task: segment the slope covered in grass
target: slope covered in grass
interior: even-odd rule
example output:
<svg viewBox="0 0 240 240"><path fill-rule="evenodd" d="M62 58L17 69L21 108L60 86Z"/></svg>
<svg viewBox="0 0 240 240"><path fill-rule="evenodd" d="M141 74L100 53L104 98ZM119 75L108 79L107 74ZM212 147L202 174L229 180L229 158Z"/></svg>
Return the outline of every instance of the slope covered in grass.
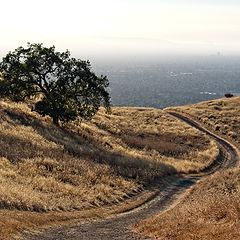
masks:
<svg viewBox="0 0 240 240"><path fill-rule="evenodd" d="M58 212L58 219L70 219L74 210L81 211L88 209L94 209L100 206L112 206L135 194L144 189L154 180L165 176L194 170L198 171L209 165L216 157L218 153L218 146L204 135L179 121L160 110L139 108L112 108L112 115L106 115L102 109L91 122L80 122L70 124L64 128L53 126L49 118L42 118L31 110L27 105L0 101L0 204L2 220L0 220L0 235L14 233L29 226L29 222L20 220L27 218L32 219L37 224L44 225L44 215L38 215L38 212ZM16 224L13 224L13 215L17 217ZM49 219L54 222L54 213Z"/></svg>
<svg viewBox="0 0 240 240"><path fill-rule="evenodd" d="M114 108L109 116L100 111L90 124L89 122L87 126L92 126L93 131L90 132L97 140L103 142L112 151L123 154L127 154L136 158L143 158L152 162L164 163L168 166L172 166L177 172L187 173L192 170L199 171L214 161L218 153L218 148L216 143L197 130L185 124L161 110L156 109L136 108Z"/></svg>
<svg viewBox="0 0 240 240"><path fill-rule="evenodd" d="M229 138L239 144L240 142L240 97L235 97L231 98L226 98L215 100L207 101L196 104L179 107L173 108L174 109L184 112L197 119L204 124L215 131Z"/></svg>
<svg viewBox="0 0 240 240"><path fill-rule="evenodd" d="M160 215L144 221L136 225L136 230L143 234L156 237L160 239L188 240L193 239L212 239L216 240L233 239L240 239L240 176L240 169L238 168L237 168L223 172L219 172L203 180L192 190L190 195L182 202L174 208Z"/></svg>
<svg viewBox="0 0 240 240"><path fill-rule="evenodd" d="M136 231L145 235L154 236L160 239L182 239L186 240L191 239L240 239L240 168L238 166L232 169L218 172L211 176L205 178L195 186L187 198L174 208L157 216L148 219L139 223L135 227ZM239 149L240 135L240 97L234 97L234 98L209 101L187 106L169 108L187 115L197 120L208 128L214 130L216 134L219 134L233 142Z"/></svg>

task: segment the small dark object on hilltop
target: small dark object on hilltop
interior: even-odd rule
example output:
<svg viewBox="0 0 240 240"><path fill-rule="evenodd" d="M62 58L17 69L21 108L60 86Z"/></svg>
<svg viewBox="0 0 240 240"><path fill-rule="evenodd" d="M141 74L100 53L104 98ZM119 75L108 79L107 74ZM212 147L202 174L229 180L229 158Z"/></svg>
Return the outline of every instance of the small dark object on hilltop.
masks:
<svg viewBox="0 0 240 240"><path fill-rule="evenodd" d="M227 93L224 95L226 98L230 98L234 96L232 93Z"/></svg>

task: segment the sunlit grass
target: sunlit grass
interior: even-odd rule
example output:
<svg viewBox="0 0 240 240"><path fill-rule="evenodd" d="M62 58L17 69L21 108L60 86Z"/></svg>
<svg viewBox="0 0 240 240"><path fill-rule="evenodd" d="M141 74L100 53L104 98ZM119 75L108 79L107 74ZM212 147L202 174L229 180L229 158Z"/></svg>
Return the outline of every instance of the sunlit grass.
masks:
<svg viewBox="0 0 240 240"><path fill-rule="evenodd" d="M217 239L221 240L226 239L240 239L239 225L240 211L240 168L235 168L237 169L228 170L224 172L219 172L205 179L195 186L190 195L174 208L160 215L139 223L135 226L135 230L143 234L156 237L159 239L182 239L186 240L195 239Z"/></svg>
<svg viewBox="0 0 240 240"><path fill-rule="evenodd" d="M0 179L1 183L0 204L1 208L37 211L80 210L92 207L116 203L140 189L147 183L166 175L195 170L199 171L211 163L218 156L218 149L216 144L197 131L159 110L153 109L123 108L114 108L111 115L106 115L102 109L92 122L81 122L80 125L72 124L63 129L58 128L51 124L48 118L43 119L31 111L26 105L1 102L0 119L0 140L2 147L0 151Z"/></svg>
<svg viewBox="0 0 240 240"><path fill-rule="evenodd" d="M97 212L98 207L105 206L112 207L148 188L149 184L158 179L162 179L166 176L193 171L199 171L213 162L218 154L218 145L203 134L162 111L156 109L134 108L112 108L112 115L106 115L102 108L91 122L81 121L70 124L62 128L54 126L49 118L43 118L31 111L27 105L1 101L0 106L0 200L0 215L4 216L0 222L0 234L5 239L31 226L30 222L22 219L28 218L35 222L36 226L41 226L45 224L54 224L65 219L77 218L80 213L89 209ZM38 215L39 212L46 212L47 215ZM50 220L44 221L50 213ZM11 214L15 212L16 218ZM93 212L87 215L92 216ZM56 213L56 220L53 219Z"/></svg>
<svg viewBox="0 0 240 240"><path fill-rule="evenodd" d="M136 224L135 229L136 231L145 235L152 236L162 239L182 239L186 240L195 239L217 239L221 240L230 239L240 239L240 228L239 224L240 216L240 168L236 167L233 169L217 172L212 176L205 178L193 188L190 195L174 208L162 214L158 215ZM228 99L223 99L208 101L192 105L172 108L169 108L185 114L198 121L202 124L216 133L219 134L233 142L239 149L240 137L240 96Z"/></svg>
<svg viewBox="0 0 240 240"><path fill-rule="evenodd" d="M188 114L202 122L204 124L218 133L223 135L234 141L239 144L240 142L240 97L234 97L232 98L224 98L219 100L215 100L203 102L196 104L185 106L173 108Z"/></svg>

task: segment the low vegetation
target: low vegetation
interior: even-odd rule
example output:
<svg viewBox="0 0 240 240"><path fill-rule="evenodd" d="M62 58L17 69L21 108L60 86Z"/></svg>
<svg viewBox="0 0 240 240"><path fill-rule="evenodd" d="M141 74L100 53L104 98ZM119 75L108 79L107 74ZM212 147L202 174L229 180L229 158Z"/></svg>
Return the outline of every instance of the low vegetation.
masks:
<svg viewBox="0 0 240 240"><path fill-rule="evenodd" d="M1 145L0 154L0 203L1 209L0 216L4 216L0 222L0 235L5 239L10 236L25 228L32 227L31 219L35 222L35 226L47 224L50 222L43 217L47 215L51 222L64 220L78 217L82 211L97 209L101 206L113 206L148 187L148 183L165 176L192 171L198 171L209 165L218 156L218 146L202 134L172 117L160 110L139 108L113 108L111 116L106 114L103 109L95 116L92 122L84 121L77 123L72 123L62 128L57 127L51 123L51 119L47 117L43 118L31 111L27 105L1 101L0 106L0 141ZM47 212L44 214L38 215L39 212ZM27 215L28 221L24 220Z"/></svg>
<svg viewBox="0 0 240 240"><path fill-rule="evenodd" d="M175 207L157 216L148 219L135 225L135 231L142 234L155 237L159 239L189 240L192 239L240 239L240 220L240 169L239 166L232 169L218 172L211 176L205 178L195 186L187 197ZM170 110L178 111L189 116L226 138L235 143L235 146L239 146L240 138L240 97L234 97L217 100L208 101L192 105L172 108Z"/></svg>
<svg viewBox="0 0 240 240"><path fill-rule="evenodd" d="M95 130L91 132L91 136L100 141L113 151L123 154L127 154L136 158L143 158L153 163L163 163L180 173L187 173L193 171L199 171L212 163L218 154L218 148L215 142L212 141L203 134L160 110L155 109L137 108L114 108L111 115L107 115L102 111L94 118L91 124L87 125ZM81 127L85 127L84 123Z"/></svg>
<svg viewBox="0 0 240 240"><path fill-rule="evenodd" d="M224 98L219 100L215 100L198 103L199 104L190 105L174 108L172 109L186 113L204 124L218 133L223 135L238 144L240 143L240 97L234 97L230 98Z"/></svg>
<svg viewBox="0 0 240 240"><path fill-rule="evenodd" d="M157 216L139 223L135 226L135 230L143 234L156 237L159 239L189 240L196 239L212 239L216 240L231 239L240 239L240 220L240 167L223 172L219 172L203 180L192 189L191 194L181 202L174 208Z"/></svg>

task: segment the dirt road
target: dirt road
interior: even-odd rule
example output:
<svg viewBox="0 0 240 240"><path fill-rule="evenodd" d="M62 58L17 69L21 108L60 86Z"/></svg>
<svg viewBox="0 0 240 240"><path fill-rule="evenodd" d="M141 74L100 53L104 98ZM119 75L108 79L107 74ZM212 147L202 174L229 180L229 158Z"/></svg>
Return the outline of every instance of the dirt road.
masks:
<svg viewBox="0 0 240 240"><path fill-rule="evenodd" d="M232 144L214 134L208 130L203 128L196 122L178 113L168 113L205 133L219 143L220 151L219 156L213 164L198 174L193 174L186 176L180 176L170 181L164 181L164 183L159 182L158 187L162 189L154 199L131 211L114 216L104 220L95 221L77 225L51 229L37 235L26 235L24 239L35 240L67 240L65 239L74 240L79 239L86 240L102 240L149 239L135 234L131 231L131 225L141 220L159 213L169 208L181 203L181 199L188 194L188 190L201 178L214 172L220 169L229 168L235 166L239 160L238 152Z"/></svg>

